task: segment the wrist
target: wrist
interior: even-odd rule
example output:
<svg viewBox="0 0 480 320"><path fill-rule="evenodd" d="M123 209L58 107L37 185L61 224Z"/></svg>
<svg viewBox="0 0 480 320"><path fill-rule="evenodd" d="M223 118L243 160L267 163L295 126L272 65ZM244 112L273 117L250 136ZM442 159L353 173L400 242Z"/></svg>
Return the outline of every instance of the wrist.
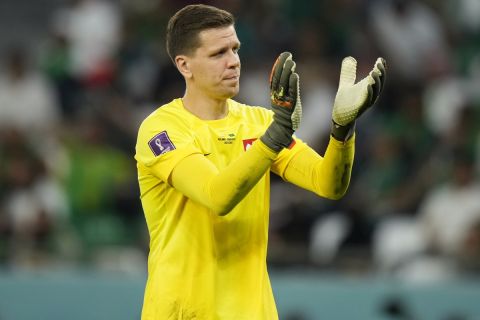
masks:
<svg viewBox="0 0 480 320"><path fill-rule="evenodd" d="M346 125L340 125L336 123L332 119L331 134L336 140L344 142L348 141L354 134L355 130L355 126L356 124L355 120Z"/></svg>
<svg viewBox="0 0 480 320"><path fill-rule="evenodd" d="M284 148L288 148L291 144L293 140L292 136L294 132L293 129L284 126L275 121L273 121L265 132L260 138L261 141L272 150L276 152L280 152Z"/></svg>

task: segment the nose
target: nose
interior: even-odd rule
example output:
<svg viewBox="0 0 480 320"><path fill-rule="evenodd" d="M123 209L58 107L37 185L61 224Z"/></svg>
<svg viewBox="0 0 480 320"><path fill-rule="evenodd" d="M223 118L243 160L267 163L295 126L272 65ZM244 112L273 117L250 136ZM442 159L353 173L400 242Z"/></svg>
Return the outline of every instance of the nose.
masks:
<svg viewBox="0 0 480 320"><path fill-rule="evenodd" d="M229 68L236 68L240 66L240 59L238 53L235 51L231 50L228 56L228 61L227 59L228 67Z"/></svg>

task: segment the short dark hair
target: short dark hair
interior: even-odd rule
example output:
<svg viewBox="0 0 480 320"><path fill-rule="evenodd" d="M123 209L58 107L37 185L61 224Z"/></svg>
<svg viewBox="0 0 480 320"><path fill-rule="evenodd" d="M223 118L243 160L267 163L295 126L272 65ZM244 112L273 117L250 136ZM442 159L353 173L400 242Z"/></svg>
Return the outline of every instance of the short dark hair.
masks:
<svg viewBox="0 0 480 320"><path fill-rule="evenodd" d="M167 53L175 64L175 57L180 54L191 54L200 46L199 39L199 33L204 30L208 29L226 27L233 25L235 21L232 14L224 10L212 6L200 4L188 5L176 12L170 19L167 26L166 43Z"/></svg>

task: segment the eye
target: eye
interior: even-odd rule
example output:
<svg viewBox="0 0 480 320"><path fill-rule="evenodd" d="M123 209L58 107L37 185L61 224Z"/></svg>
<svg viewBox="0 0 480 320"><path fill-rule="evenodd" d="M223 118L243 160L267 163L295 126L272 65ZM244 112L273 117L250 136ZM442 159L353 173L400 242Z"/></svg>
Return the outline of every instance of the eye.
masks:
<svg viewBox="0 0 480 320"><path fill-rule="evenodd" d="M210 56L215 57L219 57L226 53L226 49L222 49L220 50L215 52Z"/></svg>

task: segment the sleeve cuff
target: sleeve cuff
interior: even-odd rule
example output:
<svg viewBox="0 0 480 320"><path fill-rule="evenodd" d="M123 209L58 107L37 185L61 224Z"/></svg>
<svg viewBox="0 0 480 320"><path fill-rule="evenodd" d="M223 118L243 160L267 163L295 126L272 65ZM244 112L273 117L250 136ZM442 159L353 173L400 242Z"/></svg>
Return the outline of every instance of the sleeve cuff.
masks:
<svg viewBox="0 0 480 320"><path fill-rule="evenodd" d="M332 120L331 132L331 136L332 136L337 140L345 143L346 142L352 138L355 132L355 126L356 122L354 121L347 125L343 126L339 125Z"/></svg>

